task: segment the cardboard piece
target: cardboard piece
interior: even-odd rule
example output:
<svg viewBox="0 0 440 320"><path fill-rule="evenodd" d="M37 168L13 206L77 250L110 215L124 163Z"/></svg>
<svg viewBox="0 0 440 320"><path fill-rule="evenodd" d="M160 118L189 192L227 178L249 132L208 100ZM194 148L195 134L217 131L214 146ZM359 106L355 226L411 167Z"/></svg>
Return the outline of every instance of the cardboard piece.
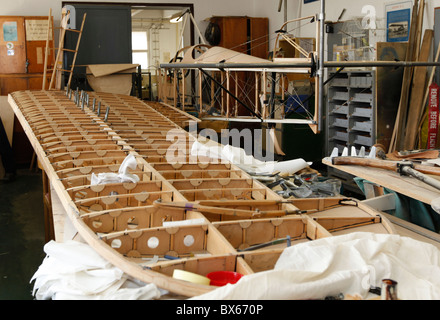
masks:
<svg viewBox="0 0 440 320"><path fill-rule="evenodd" d="M97 65L87 65L86 70L88 83L95 92L106 92L110 93L130 95L132 87L132 73L135 73L138 66L138 64L101 64Z"/></svg>

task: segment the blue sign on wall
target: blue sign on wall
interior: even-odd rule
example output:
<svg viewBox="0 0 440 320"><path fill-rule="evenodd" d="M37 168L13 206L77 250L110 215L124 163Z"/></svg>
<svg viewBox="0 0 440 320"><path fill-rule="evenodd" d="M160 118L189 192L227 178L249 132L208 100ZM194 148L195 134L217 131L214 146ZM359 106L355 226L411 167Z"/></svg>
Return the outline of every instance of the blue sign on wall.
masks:
<svg viewBox="0 0 440 320"><path fill-rule="evenodd" d="M402 2L388 5L386 7L387 38L387 42L404 42L409 40L409 36L411 19L411 1Z"/></svg>

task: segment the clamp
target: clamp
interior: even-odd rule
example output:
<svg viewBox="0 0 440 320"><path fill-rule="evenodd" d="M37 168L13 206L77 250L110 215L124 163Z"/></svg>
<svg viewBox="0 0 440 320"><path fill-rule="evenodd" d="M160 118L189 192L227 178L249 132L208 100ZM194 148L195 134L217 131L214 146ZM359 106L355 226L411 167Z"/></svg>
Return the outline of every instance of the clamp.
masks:
<svg viewBox="0 0 440 320"><path fill-rule="evenodd" d="M397 173L398 173L402 176L407 175L407 168L414 169L414 164L411 162L401 162L397 163Z"/></svg>

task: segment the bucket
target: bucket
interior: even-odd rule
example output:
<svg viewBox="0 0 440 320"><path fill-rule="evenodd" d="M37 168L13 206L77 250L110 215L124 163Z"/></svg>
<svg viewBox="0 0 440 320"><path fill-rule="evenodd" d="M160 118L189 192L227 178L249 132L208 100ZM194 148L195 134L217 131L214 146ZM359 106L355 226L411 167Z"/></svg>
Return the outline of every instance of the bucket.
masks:
<svg viewBox="0 0 440 320"><path fill-rule="evenodd" d="M215 286L223 286L227 284L234 284L240 280L243 275L235 272L229 271L215 271L217 272L212 272L207 275L207 278L211 279L210 280L210 285Z"/></svg>

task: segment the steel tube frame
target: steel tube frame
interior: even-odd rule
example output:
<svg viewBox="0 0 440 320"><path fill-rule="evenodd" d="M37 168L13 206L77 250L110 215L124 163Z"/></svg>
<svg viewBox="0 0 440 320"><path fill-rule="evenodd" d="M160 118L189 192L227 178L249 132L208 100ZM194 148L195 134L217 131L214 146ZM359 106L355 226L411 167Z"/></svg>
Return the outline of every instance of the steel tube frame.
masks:
<svg viewBox="0 0 440 320"><path fill-rule="evenodd" d="M169 69L178 69L231 70L256 71L260 70L263 71L272 70L272 72L283 72L287 73L292 72L296 69L315 69L318 80L319 95L318 110L320 119L322 119L324 102L324 87L327 82L324 79L324 69L329 68L362 67L388 67L392 68L405 67L419 67L440 66L440 62L397 61L325 61L325 0L321 0L321 11L317 20L320 22L319 31L319 47L317 60L316 64L312 62L282 63L279 62L275 63L270 62L266 63L229 63L225 62L219 63L195 63L191 64L179 63L172 63L160 64L160 68ZM322 121L318 121L318 131L322 130ZM275 68L279 70L274 71Z"/></svg>
<svg viewBox="0 0 440 320"><path fill-rule="evenodd" d="M321 0L321 12L319 18L320 26L320 42L318 62L318 71L319 91L318 113L319 111L318 119L322 119L324 107L324 71L325 67L324 63L325 47L324 49L325 41L325 36L324 38L325 32L325 0ZM318 131L321 132L322 128L322 121L318 121Z"/></svg>
<svg viewBox="0 0 440 320"><path fill-rule="evenodd" d="M160 67L166 69L215 69L219 70L242 69L250 69L248 70L256 69L260 70L268 69L266 70L277 69L301 69L314 67L313 63L309 62L300 62L298 63L220 63L198 64L186 64L180 63L164 64L160 64ZM431 66L440 66L440 62L430 62L408 61L327 61L322 64L323 68L359 67L390 67L394 68L399 67L408 67Z"/></svg>

